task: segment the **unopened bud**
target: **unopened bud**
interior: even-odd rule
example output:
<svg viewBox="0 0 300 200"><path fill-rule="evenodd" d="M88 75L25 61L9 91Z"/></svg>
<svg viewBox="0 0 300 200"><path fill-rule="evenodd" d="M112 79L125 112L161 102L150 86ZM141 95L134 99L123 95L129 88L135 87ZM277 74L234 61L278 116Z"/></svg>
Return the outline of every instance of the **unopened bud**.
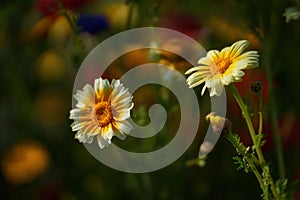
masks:
<svg viewBox="0 0 300 200"><path fill-rule="evenodd" d="M220 116L213 112L212 112L206 116L206 120L210 122L212 126L213 131L216 133L227 133L231 131L231 121L226 118Z"/></svg>
<svg viewBox="0 0 300 200"><path fill-rule="evenodd" d="M261 92L262 88L262 83L259 79L259 81L254 81L256 82L251 83L251 91L254 93L259 94L257 93Z"/></svg>

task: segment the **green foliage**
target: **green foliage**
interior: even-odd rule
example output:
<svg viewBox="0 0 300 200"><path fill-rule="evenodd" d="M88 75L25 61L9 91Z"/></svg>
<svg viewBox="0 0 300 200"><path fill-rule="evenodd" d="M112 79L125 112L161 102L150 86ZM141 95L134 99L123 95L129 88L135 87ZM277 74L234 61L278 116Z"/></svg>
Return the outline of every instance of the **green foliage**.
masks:
<svg viewBox="0 0 300 200"><path fill-rule="evenodd" d="M234 163L237 167L237 170L241 170L247 173L251 172L251 169L247 161L243 158L239 156L235 156L234 158L233 156Z"/></svg>
<svg viewBox="0 0 300 200"><path fill-rule="evenodd" d="M239 155L234 157L233 158L234 162L237 166L237 170L242 170L246 172L247 173L251 171L251 167L249 163L252 163L256 165L258 162L253 153L249 151L249 148L246 148L240 140L240 138L237 134L229 133L227 136L227 138L233 145L236 149L236 150Z"/></svg>
<svg viewBox="0 0 300 200"><path fill-rule="evenodd" d="M253 105L252 107L250 101L246 98L244 96L243 101L244 103L250 116L253 117L254 115L254 110ZM243 116L244 118L244 115Z"/></svg>
<svg viewBox="0 0 300 200"><path fill-rule="evenodd" d="M252 149L254 152L256 148L258 148L262 147L265 143L267 141L264 140L265 136L264 134L257 134L255 137L256 141L256 145L254 145L253 144Z"/></svg>
<svg viewBox="0 0 300 200"><path fill-rule="evenodd" d="M282 199L288 199L286 200L294 199L294 196L295 192L297 189L299 181L287 181L289 180L285 178L281 178L276 181L276 185L277 191L278 191L281 198Z"/></svg>
<svg viewBox="0 0 300 200"><path fill-rule="evenodd" d="M272 182L272 179L270 175L269 165L268 167L267 165L262 168L262 173L263 183L266 190L268 190L268 189Z"/></svg>

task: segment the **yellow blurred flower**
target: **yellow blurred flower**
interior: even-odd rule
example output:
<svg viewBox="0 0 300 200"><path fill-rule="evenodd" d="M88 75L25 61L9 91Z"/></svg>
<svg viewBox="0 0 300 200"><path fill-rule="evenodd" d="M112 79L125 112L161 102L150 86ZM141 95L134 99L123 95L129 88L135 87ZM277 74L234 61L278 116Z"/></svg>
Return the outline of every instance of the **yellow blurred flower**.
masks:
<svg viewBox="0 0 300 200"><path fill-rule="evenodd" d="M5 154L2 163L2 168L3 174L9 183L14 184L21 184L29 182L33 180L40 175L46 171L50 161L50 157L46 149L41 144L34 141L25 141L17 144Z"/></svg>
<svg viewBox="0 0 300 200"><path fill-rule="evenodd" d="M63 46L70 40L72 32L72 30L71 26L65 16L62 15L62 16L57 17L53 23L50 27L48 33L48 39L51 45L52 44L60 46ZM72 16L71 12L70 15Z"/></svg>
<svg viewBox="0 0 300 200"><path fill-rule="evenodd" d="M68 107L63 95L57 92L49 90L47 90L40 93L37 98L34 105L34 115L39 124L43 126L53 126L62 124L65 120L65 118L68 114Z"/></svg>
<svg viewBox="0 0 300 200"><path fill-rule="evenodd" d="M70 111L70 119L75 120L71 125L73 131L77 131L75 138L84 143L92 143L94 136L97 136L98 145L101 149L110 144L113 136L116 136L121 139L125 139L126 135L130 132L133 127L127 120L130 116L130 111L133 106L132 100L133 96L129 92L120 82L120 80L112 80L111 85L106 78L105 81L101 78L94 80L94 89L91 85L87 84L83 87L83 90L78 90L74 96L77 101L76 107Z"/></svg>
<svg viewBox="0 0 300 200"><path fill-rule="evenodd" d="M52 18L54 17L44 17L40 19L27 30L25 30L23 34L21 36L22 41L35 41L40 39L47 35L48 31L55 19Z"/></svg>
<svg viewBox="0 0 300 200"><path fill-rule="evenodd" d="M192 88L197 86L204 82L206 82L202 90L201 94L202 96L206 88L210 88L210 97L215 95L220 96L222 92L224 85L228 85L233 82L241 81L241 77L245 74L242 70L247 69L258 67L259 56L257 51L250 51L243 53L244 50L248 47L249 43L247 40L242 40L235 43L231 46L225 48L220 51L216 50L210 50L205 57L199 59L198 63L200 66L193 67L186 72L186 74L191 74L187 79L187 83L191 89Z"/></svg>
<svg viewBox="0 0 300 200"><path fill-rule="evenodd" d="M64 76L66 72L67 63L66 62L62 56L60 55L55 51L51 50L48 50L44 53L43 53L37 61L36 66L36 72L39 79L43 81L57 81L61 80Z"/></svg>
<svg viewBox="0 0 300 200"><path fill-rule="evenodd" d="M126 27L128 16L130 12L130 10L129 6L121 2L122 3L113 3L109 5L107 5L103 11L107 17L111 27L114 30L122 30ZM137 9L133 9L132 12L132 19L131 23L134 24L136 24L138 15Z"/></svg>

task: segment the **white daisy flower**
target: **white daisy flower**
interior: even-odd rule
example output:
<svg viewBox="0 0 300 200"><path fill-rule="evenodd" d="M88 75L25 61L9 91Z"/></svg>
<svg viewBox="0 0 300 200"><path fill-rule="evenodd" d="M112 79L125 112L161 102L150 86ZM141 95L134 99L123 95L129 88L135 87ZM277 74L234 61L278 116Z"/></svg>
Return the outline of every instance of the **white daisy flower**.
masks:
<svg viewBox="0 0 300 200"><path fill-rule="evenodd" d="M259 56L257 51L250 51L243 53L244 50L249 46L249 42L246 40L242 40L234 43L232 46L224 48L220 51L216 50L210 50L205 57L199 59L198 63L200 66L193 67L186 72L186 74L191 74L187 79L187 83L191 89L205 82L205 84L202 90L201 95L204 93L206 88L210 88L210 97L215 95L220 96L222 92L224 85L228 85L233 82L242 81L241 77L245 74L242 70L258 67Z"/></svg>
<svg viewBox="0 0 300 200"><path fill-rule="evenodd" d="M130 111L134 105L132 102L133 97L129 91L120 82L120 80L112 80L111 85L106 78L105 81L101 78L94 80L94 89L90 84L86 84L83 88L83 90L78 90L74 96L77 101L76 107L70 111L70 119L75 120L71 125L72 131L77 131L75 138L84 143L91 143L96 136L99 147L102 149L110 144L113 136L116 136L121 139L125 139L127 134L131 131L132 127L128 120L130 117Z"/></svg>

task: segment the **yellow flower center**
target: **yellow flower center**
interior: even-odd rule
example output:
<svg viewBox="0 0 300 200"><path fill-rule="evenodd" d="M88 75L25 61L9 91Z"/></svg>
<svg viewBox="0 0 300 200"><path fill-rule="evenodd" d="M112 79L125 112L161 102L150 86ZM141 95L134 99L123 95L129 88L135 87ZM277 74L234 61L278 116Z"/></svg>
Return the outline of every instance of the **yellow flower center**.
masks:
<svg viewBox="0 0 300 200"><path fill-rule="evenodd" d="M113 117L110 103L109 103L106 101L101 101L103 102L98 102L95 107L95 109L96 117L100 126L103 127L112 122L112 119Z"/></svg>
<svg viewBox="0 0 300 200"><path fill-rule="evenodd" d="M214 60L214 62L218 70L218 72L222 74L225 73L225 72L229 67L232 63L232 61L230 59L226 58L216 58L218 59Z"/></svg>

